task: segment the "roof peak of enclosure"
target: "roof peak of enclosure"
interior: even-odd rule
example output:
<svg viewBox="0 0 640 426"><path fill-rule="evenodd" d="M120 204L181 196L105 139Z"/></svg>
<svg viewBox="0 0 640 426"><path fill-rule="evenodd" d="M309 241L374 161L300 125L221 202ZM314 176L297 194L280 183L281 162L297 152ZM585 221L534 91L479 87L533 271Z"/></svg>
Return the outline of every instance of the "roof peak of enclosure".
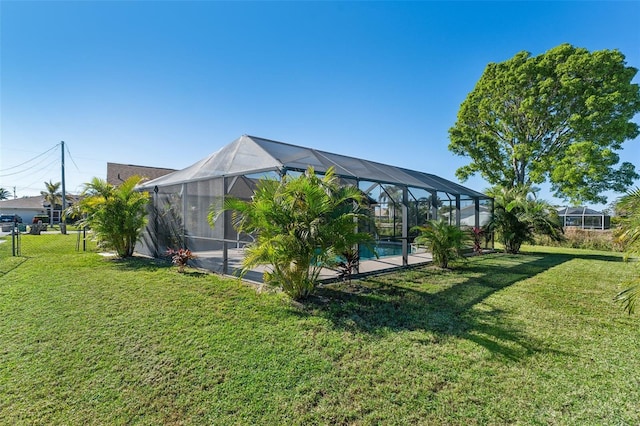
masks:
<svg viewBox="0 0 640 426"><path fill-rule="evenodd" d="M323 173L333 166L336 175L345 178L369 181L402 186L414 187L432 191L441 191L469 197L490 198L481 193L435 175L367 160L249 135L243 135L226 146L188 167L145 183L143 187L164 186L224 176L247 175L267 171L276 171L282 174L289 170L294 171L304 171L311 165L317 173Z"/></svg>

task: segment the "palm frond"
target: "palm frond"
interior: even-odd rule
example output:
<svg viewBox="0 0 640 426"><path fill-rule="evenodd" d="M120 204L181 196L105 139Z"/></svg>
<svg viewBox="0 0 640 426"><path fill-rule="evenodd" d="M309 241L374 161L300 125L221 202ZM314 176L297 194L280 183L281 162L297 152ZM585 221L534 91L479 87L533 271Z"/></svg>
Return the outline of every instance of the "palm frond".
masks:
<svg viewBox="0 0 640 426"><path fill-rule="evenodd" d="M250 201L226 197L223 203L211 204L208 219L212 227L222 212L231 211L232 224L237 231L253 234L256 240L246 247L246 256L243 264L245 272L258 265L266 265L271 269L264 277L266 281L279 285L294 298L304 297L314 290L321 268L336 263L338 254L360 242L372 240L371 234L357 232L358 221L365 221L366 216L361 212L362 194L357 188L341 187L331 167L322 177L315 174L312 167L303 174L295 177L285 176L279 181L271 180L260 180Z"/></svg>
<svg viewBox="0 0 640 426"><path fill-rule="evenodd" d="M617 294L614 300L623 304L623 309L629 313L629 314L633 314L635 311L637 301L640 296L640 284L637 284L629 287Z"/></svg>

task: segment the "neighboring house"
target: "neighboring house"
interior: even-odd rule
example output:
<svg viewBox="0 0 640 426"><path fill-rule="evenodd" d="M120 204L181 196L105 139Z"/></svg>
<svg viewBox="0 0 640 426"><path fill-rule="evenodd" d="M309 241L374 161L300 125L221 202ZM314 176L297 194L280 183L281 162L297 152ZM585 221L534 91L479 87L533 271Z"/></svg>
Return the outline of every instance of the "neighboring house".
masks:
<svg viewBox="0 0 640 426"><path fill-rule="evenodd" d="M161 168L124 164L107 162L107 182L113 185L117 186L130 177L136 175L143 177L146 180L151 180L168 174L176 171L175 169Z"/></svg>
<svg viewBox="0 0 640 426"><path fill-rule="evenodd" d="M557 211L562 221L563 227L571 227L583 229L591 229L604 230L610 228L610 216L598 211L580 206L582 207L560 207Z"/></svg>
<svg viewBox="0 0 640 426"><path fill-rule="evenodd" d="M42 195L36 196L28 196L14 199L0 200L0 214L16 214L20 216L25 224L31 224L35 215L46 215L50 217L51 213L49 204L45 204ZM128 178L135 175L141 176L147 180L154 179L166 175L175 171L174 169L150 167L115 163L107 163L107 182L117 186ZM61 206L55 206L53 212L53 223L59 223L61 215ZM79 197L67 194L70 199L67 200L68 205L74 204Z"/></svg>
<svg viewBox="0 0 640 426"><path fill-rule="evenodd" d="M460 209L460 225L464 226L475 227L475 206L470 205L464 207ZM480 226L486 225L491 219L492 213L490 205L483 204L479 206L479 222ZM455 216L450 220L450 213L446 212L442 213L442 217L447 219L452 223Z"/></svg>
<svg viewBox="0 0 640 426"><path fill-rule="evenodd" d="M35 215L51 215L49 204L46 204L42 196L38 195L39 196L29 196L20 198L4 200L0 200L0 214L16 214L20 216L25 224L31 224ZM53 211L53 222L57 224L60 220L61 212L61 206L56 206ZM77 196L68 196L73 199L66 201L70 204L74 204L73 200L77 200Z"/></svg>

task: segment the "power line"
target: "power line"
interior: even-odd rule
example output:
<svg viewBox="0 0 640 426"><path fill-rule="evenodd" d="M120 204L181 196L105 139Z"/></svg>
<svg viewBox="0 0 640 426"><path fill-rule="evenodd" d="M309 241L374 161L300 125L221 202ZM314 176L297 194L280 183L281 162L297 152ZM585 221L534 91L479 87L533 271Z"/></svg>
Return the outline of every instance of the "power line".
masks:
<svg viewBox="0 0 640 426"><path fill-rule="evenodd" d="M37 180L25 186L28 188L35 189L32 185L35 185L38 181L42 181L46 176L50 176L51 175L51 171L55 169L51 168L51 166L55 164L60 160L58 159L55 160L51 162L41 169L40 177Z"/></svg>
<svg viewBox="0 0 640 426"><path fill-rule="evenodd" d="M0 172L5 172L22 166L40 157L57 148L60 144L59 143L54 146L48 150L20 164L4 169L0 169ZM4 176L5 175L0 175L0 176Z"/></svg>
<svg viewBox="0 0 640 426"><path fill-rule="evenodd" d="M38 183L44 181L54 174L61 163L60 158L55 151L62 143L62 142L55 145L51 148L33 157L26 161L14 166L0 170L0 181L5 180L17 180L31 182L28 184L12 185L21 191L38 191L43 188ZM66 153L76 169L77 173L88 176L93 176L94 173L86 171L83 172L79 167L69 149L69 145L65 143L63 146ZM76 185L74 190L77 192L83 185ZM19 168L22 170L14 171ZM97 159L90 159L98 161Z"/></svg>
<svg viewBox="0 0 640 426"><path fill-rule="evenodd" d="M41 159L36 163L26 168L19 171L10 173L0 174L0 177L14 176L28 172L36 168L49 159L52 155L56 154L51 150L49 150L44 153L22 164L23 165L28 163L38 158L47 153L50 155ZM8 168L4 170L9 170ZM12 167L12 169L16 167Z"/></svg>
<svg viewBox="0 0 640 426"><path fill-rule="evenodd" d="M77 171L80 172L80 170L76 163L75 162L71 154L69 149L68 144L65 145L66 151L68 153L69 157L76 168Z"/></svg>

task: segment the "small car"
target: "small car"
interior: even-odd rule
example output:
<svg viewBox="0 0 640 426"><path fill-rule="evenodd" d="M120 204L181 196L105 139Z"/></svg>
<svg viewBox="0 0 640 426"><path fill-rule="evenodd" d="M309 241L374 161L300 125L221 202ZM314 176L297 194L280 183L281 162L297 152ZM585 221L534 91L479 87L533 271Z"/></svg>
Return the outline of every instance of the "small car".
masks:
<svg viewBox="0 0 640 426"><path fill-rule="evenodd" d="M17 223L22 223L22 219L19 215L13 214L2 214L4 215L0 215L0 223L8 223L12 222Z"/></svg>
<svg viewBox="0 0 640 426"><path fill-rule="evenodd" d="M34 224L38 224L36 223L41 222L44 224L48 224L50 220L49 216L45 214L36 214L33 219L32 222Z"/></svg>

